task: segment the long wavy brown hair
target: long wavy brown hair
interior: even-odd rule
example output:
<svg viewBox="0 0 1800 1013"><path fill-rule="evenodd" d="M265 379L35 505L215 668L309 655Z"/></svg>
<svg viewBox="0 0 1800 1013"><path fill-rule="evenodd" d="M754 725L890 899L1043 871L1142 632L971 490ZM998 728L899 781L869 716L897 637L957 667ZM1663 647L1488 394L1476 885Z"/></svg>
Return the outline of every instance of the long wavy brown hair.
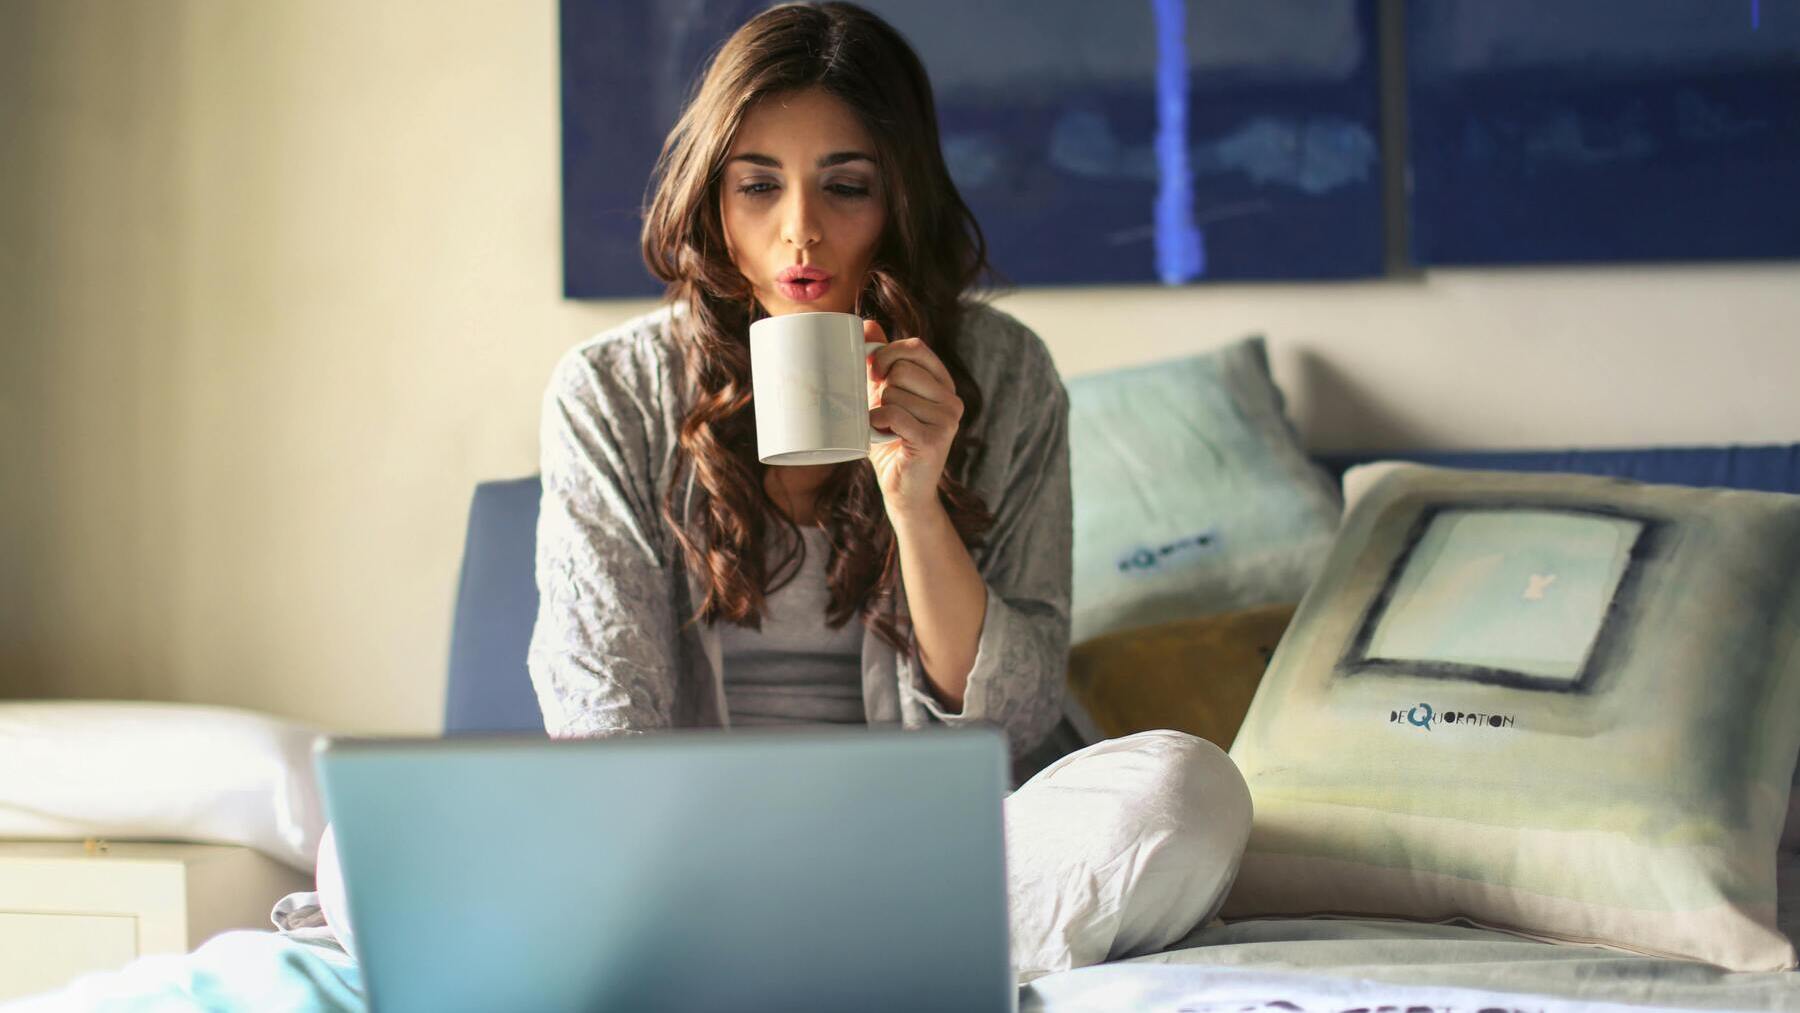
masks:
<svg viewBox="0 0 1800 1013"><path fill-rule="evenodd" d="M941 154L933 94L922 63L901 35L877 16L846 2L785 4L762 12L740 28L720 48L665 142L652 175L642 235L643 256L651 273L667 284L666 299L687 311L673 317L682 352L688 410L679 431L675 475L662 508L690 569L707 589L689 622L726 620L759 629L767 596L797 574L805 550L796 524L774 507L757 460L748 341L748 325L763 312L726 249L718 194L726 155L749 107L766 96L818 87L849 105L874 140L888 218L858 300L859 313L880 322L890 337L920 336L946 365L965 408L938 493L965 545L974 549L993 518L963 479L978 446L974 434L982 395L957 352L959 325L975 284L994 279L980 228L955 188ZM901 588L897 542L871 465L863 459L838 465L820 490L816 508L829 538L827 622L835 628L857 615L890 646L909 651L910 632L890 607ZM699 502L691 528L681 520L690 477ZM766 539L780 533L780 551L765 557Z"/></svg>

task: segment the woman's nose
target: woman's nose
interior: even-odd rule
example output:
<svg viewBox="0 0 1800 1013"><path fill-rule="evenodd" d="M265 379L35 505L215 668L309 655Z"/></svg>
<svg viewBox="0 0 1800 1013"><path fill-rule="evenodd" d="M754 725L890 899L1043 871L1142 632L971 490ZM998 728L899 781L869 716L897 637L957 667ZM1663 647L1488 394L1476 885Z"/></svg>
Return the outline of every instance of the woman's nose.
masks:
<svg viewBox="0 0 1800 1013"><path fill-rule="evenodd" d="M790 244L802 249L818 243L820 237L818 224L812 199L796 188L787 203L783 223L784 240Z"/></svg>

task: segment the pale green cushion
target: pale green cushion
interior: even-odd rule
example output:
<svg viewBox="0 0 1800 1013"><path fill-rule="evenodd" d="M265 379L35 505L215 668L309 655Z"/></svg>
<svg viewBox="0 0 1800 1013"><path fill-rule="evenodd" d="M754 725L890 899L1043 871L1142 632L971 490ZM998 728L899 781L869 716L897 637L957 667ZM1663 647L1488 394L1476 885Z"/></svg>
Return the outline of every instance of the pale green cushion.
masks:
<svg viewBox="0 0 1800 1013"><path fill-rule="evenodd" d="M1437 920L1455 916L1548 939L1591 942L1751 971L1793 968L1796 952L1776 926L1775 856L1800 738L1800 495L1648 485L1592 476L1509 474L1387 464L1345 478L1354 502L1330 555L1278 647L1231 751L1252 789L1256 826L1226 916L1321 913L1385 915Z"/></svg>
<svg viewBox="0 0 1800 1013"><path fill-rule="evenodd" d="M1257 606L1298 601L1324 561L1339 517L1341 499L1335 482L1303 450L1284 412L1283 398L1270 376L1263 339L1251 336L1205 354L1073 378L1068 381L1074 528L1072 640L1076 644L1106 633Z"/></svg>

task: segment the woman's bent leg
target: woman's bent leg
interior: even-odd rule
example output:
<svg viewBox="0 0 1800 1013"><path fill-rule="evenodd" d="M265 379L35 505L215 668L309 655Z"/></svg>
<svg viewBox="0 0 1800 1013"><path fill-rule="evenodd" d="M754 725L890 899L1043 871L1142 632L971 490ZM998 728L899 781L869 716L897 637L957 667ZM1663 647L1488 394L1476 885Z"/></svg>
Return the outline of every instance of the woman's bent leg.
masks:
<svg viewBox="0 0 1800 1013"><path fill-rule="evenodd" d="M1251 801L1245 782L1228 757L1212 743L1181 732L1158 730L1100 742L1071 754L1045 768L1005 800L1004 809L1013 959L1019 983L1054 972L1162 949L1217 914L1237 872L1251 824Z"/></svg>
<svg viewBox="0 0 1800 1013"><path fill-rule="evenodd" d="M315 878L320 907L328 927L332 930L343 949L353 957L355 956L353 933L349 919L347 897L337 856L334 828L328 824L320 842L316 863Z"/></svg>

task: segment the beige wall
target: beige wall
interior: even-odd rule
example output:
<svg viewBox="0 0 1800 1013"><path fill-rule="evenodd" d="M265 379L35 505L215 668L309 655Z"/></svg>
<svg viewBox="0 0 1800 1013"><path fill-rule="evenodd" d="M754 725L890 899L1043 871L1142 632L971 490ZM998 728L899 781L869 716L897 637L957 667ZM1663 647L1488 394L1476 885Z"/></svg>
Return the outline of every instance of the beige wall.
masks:
<svg viewBox="0 0 1800 1013"><path fill-rule="evenodd" d="M535 471L537 402L548 368L563 348L648 304L566 302L560 298L556 3L0 0L0 585L0 695L177 699L250 706L354 731L431 731L437 724L466 503L475 481ZM1317 448L1800 440L1799 265L1638 269L1450 272L1375 283L1033 291L1002 302L1041 332L1068 375L1207 347L1254 329L1267 333L1304 436Z"/></svg>

